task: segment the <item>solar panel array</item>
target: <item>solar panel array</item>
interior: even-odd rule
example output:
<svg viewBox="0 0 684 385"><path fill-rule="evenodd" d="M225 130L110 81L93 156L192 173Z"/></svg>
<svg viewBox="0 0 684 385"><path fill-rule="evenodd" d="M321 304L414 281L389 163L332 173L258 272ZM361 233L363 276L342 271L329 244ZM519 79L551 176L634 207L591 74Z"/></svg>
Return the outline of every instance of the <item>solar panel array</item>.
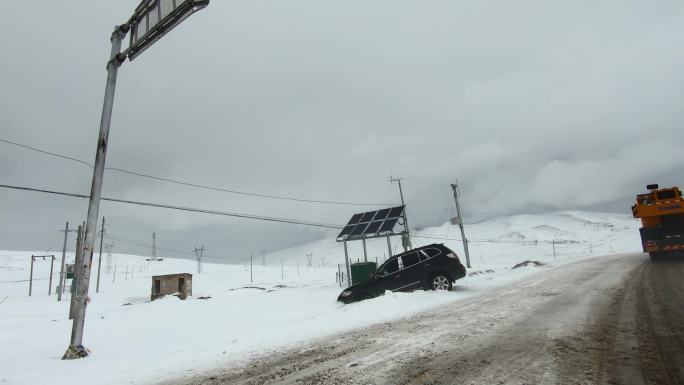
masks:
<svg viewBox="0 0 684 385"><path fill-rule="evenodd" d="M359 239L380 236L391 232L398 221L402 216L404 209L404 205L391 208L387 208L363 213L354 214L350 220L337 237L338 241Z"/></svg>

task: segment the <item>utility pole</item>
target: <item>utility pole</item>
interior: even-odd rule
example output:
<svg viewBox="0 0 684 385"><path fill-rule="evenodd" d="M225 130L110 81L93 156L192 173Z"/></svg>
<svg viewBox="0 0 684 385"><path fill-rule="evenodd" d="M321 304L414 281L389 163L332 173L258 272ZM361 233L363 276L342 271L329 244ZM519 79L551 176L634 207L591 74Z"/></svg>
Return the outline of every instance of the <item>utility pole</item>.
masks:
<svg viewBox="0 0 684 385"><path fill-rule="evenodd" d="M152 259L153 261L157 261L156 246L156 233L153 232L152 236L153 244L152 255Z"/></svg>
<svg viewBox="0 0 684 385"><path fill-rule="evenodd" d="M65 258L67 245L68 233L76 231L77 230L69 230L69 222L66 222L65 229L59 231L63 231L65 235L64 236L63 253L62 253L60 273L59 284L59 289L57 295L59 301L61 301L64 290L65 278L65 271L64 273L65 265Z"/></svg>
<svg viewBox="0 0 684 385"><path fill-rule="evenodd" d="M205 250L204 244L201 248L194 247L194 252L196 256L197 260L197 274L202 273L202 259L203 253Z"/></svg>
<svg viewBox="0 0 684 385"><path fill-rule="evenodd" d="M48 295L51 295L51 291L53 279L53 270L55 257L52 254L51 259L50 277L49 280L49 288Z"/></svg>
<svg viewBox="0 0 684 385"><path fill-rule="evenodd" d="M110 274L111 273L112 265L112 257L111 252L114 247L114 243L106 243L104 247L107 252L106 269L106 273Z"/></svg>
<svg viewBox="0 0 684 385"><path fill-rule="evenodd" d="M101 265L102 257L103 239L105 231L105 217L103 216L102 220L101 235L100 244L100 248L98 260L98 267L97 276L96 289L96 293L99 293Z"/></svg>
<svg viewBox="0 0 684 385"><path fill-rule="evenodd" d="M78 268L82 265L83 243L82 241L83 237L83 226L79 226L78 228L76 244L75 259L73 267L73 273L71 294L69 318L74 320L77 306L77 299L76 297L81 280L82 273L80 268Z"/></svg>
<svg viewBox="0 0 684 385"><path fill-rule="evenodd" d="M29 286L29 298L32 294L32 290L33 274L33 267L35 258L32 254L31 259L30 271Z"/></svg>
<svg viewBox="0 0 684 385"><path fill-rule="evenodd" d="M403 217L404 227L404 231L402 234L402 245L405 252L412 248L410 239L409 228L407 217L405 201L404 200L402 187L401 182L402 178L398 178L390 177L390 183L396 182L398 183L402 206L404 206Z"/></svg>
<svg viewBox="0 0 684 385"><path fill-rule="evenodd" d="M458 182L456 179L456 183L451 185L453 192L456 207L457 211L457 222L460 228L461 233L462 237L462 241L466 258L466 262L467 268L471 268L467 238L466 238L464 230L463 218L461 212L459 200L459 195ZM452 218L452 224L454 221Z"/></svg>

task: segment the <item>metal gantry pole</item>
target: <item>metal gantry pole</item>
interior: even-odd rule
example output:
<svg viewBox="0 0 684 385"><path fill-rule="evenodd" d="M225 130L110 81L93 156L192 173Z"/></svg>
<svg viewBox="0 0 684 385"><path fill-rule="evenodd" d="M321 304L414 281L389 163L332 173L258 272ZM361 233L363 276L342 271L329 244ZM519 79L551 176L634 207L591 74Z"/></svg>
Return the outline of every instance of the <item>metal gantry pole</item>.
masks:
<svg viewBox="0 0 684 385"><path fill-rule="evenodd" d="M102 257L103 240L105 229L105 218L103 215L102 222L101 232L100 247L98 261L97 279L96 286L96 293L99 293L100 283L100 276Z"/></svg>
<svg viewBox="0 0 684 385"><path fill-rule="evenodd" d="M62 359L71 359L85 357L88 353L82 342L85 317L88 300L88 291L96 231L95 231L99 208L108 142L115 92L118 69L126 56L121 54L122 41L129 29L127 25L116 27L111 37L112 46L107 69L108 73L100 125L88 210L83 249L82 268L82 275L75 294L76 300L76 306L69 346Z"/></svg>
<svg viewBox="0 0 684 385"><path fill-rule="evenodd" d="M61 301L64 288L65 278L64 280L65 258L66 251L67 245L67 240L69 229L69 222L66 222L64 233L65 233L64 239L63 250L61 261L60 276L59 280L58 301Z"/></svg>
<svg viewBox="0 0 684 385"><path fill-rule="evenodd" d="M387 235L387 239L388 253L388 258L391 258L392 256L392 251L391 244L390 235Z"/></svg>
<svg viewBox="0 0 684 385"><path fill-rule="evenodd" d="M456 208L457 209L458 223L461 232L463 245L466 258L466 264L469 269L471 266L469 254L468 243L464 230L463 220L460 207L459 198L458 185L458 181L456 181L456 184L451 184L453 192Z"/></svg>

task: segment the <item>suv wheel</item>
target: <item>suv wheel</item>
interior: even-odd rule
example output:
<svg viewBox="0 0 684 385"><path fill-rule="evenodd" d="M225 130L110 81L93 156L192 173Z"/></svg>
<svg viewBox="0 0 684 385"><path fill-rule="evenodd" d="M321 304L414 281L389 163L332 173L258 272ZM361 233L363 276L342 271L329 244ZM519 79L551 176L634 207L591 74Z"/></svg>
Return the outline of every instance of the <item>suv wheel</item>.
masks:
<svg viewBox="0 0 684 385"><path fill-rule="evenodd" d="M432 277L430 283L432 290L452 290L452 283L450 279L446 274L442 273L438 273Z"/></svg>

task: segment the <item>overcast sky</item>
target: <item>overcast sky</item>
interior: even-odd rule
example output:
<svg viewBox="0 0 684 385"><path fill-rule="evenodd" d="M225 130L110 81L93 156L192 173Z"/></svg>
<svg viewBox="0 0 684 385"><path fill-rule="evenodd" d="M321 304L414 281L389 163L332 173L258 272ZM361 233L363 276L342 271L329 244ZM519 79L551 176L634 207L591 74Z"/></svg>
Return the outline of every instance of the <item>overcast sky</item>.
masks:
<svg viewBox="0 0 684 385"><path fill-rule="evenodd" d="M401 177L413 227L441 224L453 213L450 183L459 178L468 221L501 215L568 209L603 210L628 213L633 197L649 183L681 186L684 181L684 1L537 1L269 0L253 1L213 0L208 8L196 14L135 60L120 67L106 166L227 189L316 200L392 204L400 202L397 185L389 183L389 176ZM127 20L139 0L41 0L30 2L5 2L0 17L0 137L93 163L113 27ZM107 217L111 235L149 243L152 232L157 232L160 246L190 252L193 246L205 245L209 256L238 259L262 249L272 250L332 235L337 231L102 202L100 214ZM308 204L208 191L106 171L103 196L342 224L353 214L376 206ZM87 200L4 190L0 190L0 249L60 250L63 222L79 223L86 217ZM83 165L0 143L0 183L88 194L93 170ZM146 254L149 250L115 241L117 250Z"/></svg>

